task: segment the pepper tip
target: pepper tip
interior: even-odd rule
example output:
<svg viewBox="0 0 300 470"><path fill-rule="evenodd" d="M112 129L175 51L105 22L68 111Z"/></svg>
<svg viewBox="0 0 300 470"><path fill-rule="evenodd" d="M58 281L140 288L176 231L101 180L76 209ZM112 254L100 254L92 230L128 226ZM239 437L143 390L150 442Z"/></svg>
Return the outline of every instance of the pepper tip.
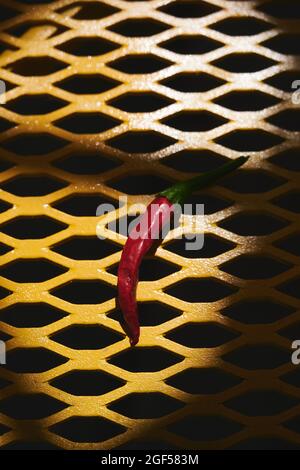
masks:
<svg viewBox="0 0 300 470"><path fill-rule="evenodd" d="M129 338L130 342L130 345L131 347L135 346L138 342L139 341L139 337L138 336L134 336Z"/></svg>

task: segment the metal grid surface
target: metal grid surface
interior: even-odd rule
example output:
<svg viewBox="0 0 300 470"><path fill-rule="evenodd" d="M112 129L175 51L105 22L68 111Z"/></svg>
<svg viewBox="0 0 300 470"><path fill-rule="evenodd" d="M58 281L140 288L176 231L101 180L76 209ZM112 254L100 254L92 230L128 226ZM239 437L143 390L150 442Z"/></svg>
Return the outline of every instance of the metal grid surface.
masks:
<svg viewBox="0 0 300 470"><path fill-rule="evenodd" d="M92 20L79 15L90 2L57 1L39 5L1 0L2 15L1 30L0 78L10 85L1 109L1 216L3 253L1 257L1 329L8 348L7 366L1 366L0 443L5 449L21 441L35 441L66 449L100 449L150 447L197 449L237 448L254 440L286 447L299 445L299 373L290 360L292 339L297 339L299 299L299 247L299 206L288 201L299 199L299 166L295 160L299 137L299 108L292 102L291 91L271 83L274 76L300 70L295 50L285 51L289 38L299 30L299 19L279 19L263 9L269 2L213 0L195 3L195 18L187 18L169 9L174 3L167 0L139 1L103 0L92 7L105 16ZM150 201L151 196L139 196L132 175L165 180L165 184L189 177L181 160L178 168L168 156L195 149L195 170L202 157L230 159L246 153L252 157L238 176L205 192L220 204L205 217L205 233L212 237L214 246L220 242L224 245L209 257L189 258L184 252L174 253L169 242L157 250L156 258L173 270L160 278L160 265L151 271L160 279L141 281L137 293L142 308L148 301L157 322L142 328L140 345L131 352L118 321L114 317L116 276L111 267L119 261L122 243L114 231L105 229L107 223L125 214L126 206L101 217L79 215L78 202L74 201L75 215L59 206L77 196L97 195L93 211L102 200L114 201L128 189L130 203ZM233 91L257 90L273 102L254 111L236 111L217 101ZM169 101L152 112L130 112L118 108L118 98L133 92L152 92ZM95 236L96 225L116 249L101 256L103 242L99 240L99 256L81 260L79 244L68 254L55 250L75 237L86 247ZM94 94L69 92L59 85L69 77L99 74L109 87ZM177 90L167 79L181 73L204 74L220 81L205 91ZM274 222L277 227L261 234L233 228L225 222L258 213ZM118 162L99 174L83 175L67 165L73 155L81 155L80 167L84 168L86 154L97 160ZM148 37L132 37L116 30L117 23L138 18L153 20L144 29L165 26ZM230 23L225 33L216 29L222 20L249 17L262 29L248 36L232 36ZM119 58L149 54L159 59L155 70L144 74L135 61L133 70L117 70ZM138 145L138 135L129 132L152 131L165 139L147 153L132 152L129 145ZM55 99L52 112L30 115L32 94L49 95ZM57 60L61 68L42 77L32 59L38 56L50 57L49 68ZM101 373L92 380L102 393L80 393L86 375L72 375L72 371ZM36 220L47 231L43 215L59 225L49 235L30 237ZM101 348L79 346L93 324ZM190 35L200 36L194 42L197 54L189 54L178 40ZM92 134L82 114L79 123L67 121L75 113L84 113L100 128ZM94 304L81 300L89 281L100 281L93 293ZM44 305L36 320L27 321L28 305ZM225 70L218 61L233 54L237 61L232 70ZM247 301L263 302L265 308L253 303L252 316L244 317ZM89 55L88 45L77 38L93 37L93 52ZM247 63L253 70L242 70L245 54L256 54ZM209 115L210 129L194 128ZM36 190L34 176L48 178ZM28 138L36 139L34 148L44 147L31 153ZM218 383L216 390L205 390L205 383ZM52 310L44 323L41 317L48 306ZM151 133L150 145L156 145L158 137ZM180 112L175 128L170 117ZM189 115L191 110L210 113L205 115ZM72 285L76 287L67 294L62 288ZM232 307L240 306L239 314L234 316ZM120 136L132 137L125 145ZM80 332L72 338L73 326ZM200 302L202 292L208 302ZM192 133L184 126L193 125Z"/></svg>

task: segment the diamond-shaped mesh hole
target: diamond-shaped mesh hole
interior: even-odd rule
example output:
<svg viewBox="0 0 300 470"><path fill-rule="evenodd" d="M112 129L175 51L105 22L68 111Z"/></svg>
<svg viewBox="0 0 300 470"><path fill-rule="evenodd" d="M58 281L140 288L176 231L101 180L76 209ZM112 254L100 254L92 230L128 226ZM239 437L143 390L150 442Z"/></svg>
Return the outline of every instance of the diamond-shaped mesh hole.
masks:
<svg viewBox="0 0 300 470"><path fill-rule="evenodd" d="M99 56L105 54L114 50L122 46L106 39L101 38L96 36L94 37L77 37L70 40L62 44L56 46L56 48L62 51L75 56Z"/></svg>
<svg viewBox="0 0 300 470"><path fill-rule="evenodd" d="M262 45L270 49L280 53L285 54L300 55L300 34L284 33L286 34L280 34L262 43Z"/></svg>
<svg viewBox="0 0 300 470"><path fill-rule="evenodd" d="M146 37L155 35L160 33L170 28L170 26L159 21L149 18L137 18L135 19L128 19L115 24L108 28L110 30L126 37Z"/></svg>
<svg viewBox="0 0 300 470"><path fill-rule="evenodd" d="M296 191L291 191L278 197L274 198L271 202L276 204L278 206L289 211L297 213L300 213L300 191L294 190Z"/></svg>
<svg viewBox="0 0 300 470"><path fill-rule="evenodd" d="M101 442L111 438L124 432L125 428L122 426L105 418L100 417L88 416L82 417L76 416L67 419L51 426L50 431L69 440L77 442Z"/></svg>
<svg viewBox="0 0 300 470"><path fill-rule="evenodd" d="M167 157L162 160L162 163L167 166L175 169L179 171L188 172L203 172L212 170L217 168L223 164L228 161L226 158L208 150L184 150L174 154Z"/></svg>
<svg viewBox="0 0 300 470"><path fill-rule="evenodd" d="M23 95L15 99L8 102L5 106L8 109L16 113L23 115L42 115L47 114L66 106L68 102L48 94L32 94L30 95Z"/></svg>
<svg viewBox="0 0 300 470"><path fill-rule="evenodd" d="M67 6L57 10L60 13L65 14L72 8L78 7L78 11L71 17L77 20L92 20L101 19L109 16L119 11L119 9L106 3L93 1L85 1L83 2L75 2L70 5L68 4Z"/></svg>
<svg viewBox="0 0 300 470"><path fill-rule="evenodd" d="M159 392L153 392L151 393L132 393L122 398L111 403L108 408L116 412L135 419L149 419L158 418L176 411L185 405L183 403L171 397L169 397Z"/></svg>
<svg viewBox="0 0 300 470"><path fill-rule="evenodd" d="M296 368L296 369L289 372L280 377L281 380L295 387L299 388L300 386L300 372L299 368Z"/></svg>
<svg viewBox="0 0 300 470"><path fill-rule="evenodd" d="M279 230L288 225L288 222L273 216L267 213L263 212L250 211L248 212L242 212L234 215L219 222L218 221L218 225L223 228L234 233L245 236L261 236L268 235Z"/></svg>
<svg viewBox="0 0 300 470"><path fill-rule="evenodd" d="M116 87L120 85L118 81L109 77L104 76L100 74L75 74L55 83L55 86L74 94L96 94L103 93Z"/></svg>
<svg viewBox="0 0 300 470"><path fill-rule="evenodd" d="M0 132L4 132L16 126L16 124L3 118L0 118Z"/></svg>
<svg viewBox="0 0 300 470"><path fill-rule="evenodd" d="M141 112L152 112L167 106L173 103L174 101L168 98L153 92L143 92L145 93L132 92L120 96L109 101L108 104L124 111L132 113Z"/></svg>
<svg viewBox="0 0 300 470"><path fill-rule="evenodd" d="M226 176L219 184L231 190L241 193L261 193L270 191L286 182L284 179L274 174L265 171L259 170L239 170L233 174Z"/></svg>
<svg viewBox="0 0 300 470"><path fill-rule="evenodd" d="M15 238L20 239L39 239L47 237L62 230L68 226L54 219L45 216L33 217L28 217L22 216L11 220L1 225L1 231L6 234Z"/></svg>
<svg viewBox="0 0 300 470"><path fill-rule="evenodd" d="M66 239L50 248L51 250L69 258L79 260L93 260L105 258L105 257L117 252L121 249L119 246L112 242L107 240L101 240L96 237L78 237L80 236L69 239Z"/></svg>
<svg viewBox="0 0 300 470"><path fill-rule="evenodd" d="M235 53L233 54L227 55L214 61L213 65L230 72L237 73L250 73L257 72L264 69L268 68L277 63L274 60L254 53Z"/></svg>
<svg viewBox="0 0 300 470"><path fill-rule="evenodd" d="M62 356L47 349L43 348L36 348L29 347L25 348L20 348L8 351L7 356L7 363L4 368L17 373L38 373L42 372L47 371L56 367L69 361L69 359Z"/></svg>
<svg viewBox="0 0 300 470"><path fill-rule="evenodd" d="M189 368L165 380L167 384L191 394L212 394L219 393L240 383L241 383L242 379L216 368Z"/></svg>
<svg viewBox="0 0 300 470"><path fill-rule="evenodd" d="M68 185L68 183L60 180L41 175L39 176L19 176L12 179L4 183L2 187L4 190L9 192L18 196L43 196L58 190Z"/></svg>
<svg viewBox="0 0 300 470"><path fill-rule="evenodd" d="M5 67L7 70L11 71L16 74L29 77L32 76L44 76L52 74L61 70L68 66L68 64L54 58L46 56L39 56L35 57L33 56L17 60L16 62L11 63Z"/></svg>
<svg viewBox="0 0 300 470"><path fill-rule="evenodd" d="M1 286L0 287L0 298L1 300L8 296L8 295L12 293L10 290L6 289Z"/></svg>
<svg viewBox="0 0 300 470"><path fill-rule="evenodd" d="M16 419L24 420L31 419L41 419L54 414L70 406L58 400L43 393L33 393L35 394L20 395L12 396L0 401L0 412Z"/></svg>
<svg viewBox="0 0 300 470"><path fill-rule="evenodd" d="M265 1L262 5L258 4L257 9L266 13L274 17L282 19L287 18L291 19L300 18L300 5L293 0L276 0L272 1L265 3Z"/></svg>
<svg viewBox="0 0 300 470"><path fill-rule="evenodd" d="M283 142L284 140L283 138L277 135L258 129L254 130L237 130L224 135L216 139L216 142L221 145L230 149L242 152L252 152L265 150Z"/></svg>
<svg viewBox="0 0 300 470"><path fill-rule="evenodd" d="M270 77L264 80L266 83L280 90L282 90L289 93L292 91L292 84L299 79L299 75L298 71L293 71L288 70L290 71L284 71Z"/></svg>
<svg viewBox="0 0 300 470"><path fill-rule="evenodd" d="M102 113L97 112L93 112L87 113L76 112L54 122L53 124L58 127L64 130L77 134L95 134L100 132L104 132L120 124L121 122L120 120L113 118Z"/></svg>
<svg viewBox="0 0 300 470"><path fill-rule="evenodd" d="M300 148L295 147L297 148L292 148L280 153L275 155L269 159L270 162L280 167L291 171L295 171L299 172L300 170L300 157L299 159L300 152Z"/></svg>
<svg viewBox="0 0 300 470"><path fill-rule="evenodd" d="M246 324L266 324L275 322L286 317L295 311L292 307L279 303L275 302L270 299L251 299L245 300L230 305L221 311L221 314L233 319Z"/></svg>
<svg viewBox="0 0 300 470"><path fill-rule="evenodd" d="M86 194L80 194L68 197L52 204L56 208L61 211L74 216L81 217L95 217L98 206L104 204L106 205L108 212L108 204L113 204L113 201L106 198L100 194L92 194L88 193ZM112 210L114 210L112 205Z"/></svg>
<svg viewBox="0 0 300 470"><path fill-rule="evenodd" d="M300 324L299 322L295 322L289 326L279 330L278 333L278 334L291 340L295 340L294 339L299 337L300 331Z"/></svg>
<svg viewBox="0 0 300 470"><path fill-rule="evenodd" d="M69 270L67 268L63 267L45 259L40 259L36 258L30 259L22 259L20 258L11 262L0 267L0 274L6 278L20 283L34 283L43 282L47 280L51 279Z"/></svg>
<svg viewBox="0 0 300 470"><path fill-rule="evenodd" d="M274 369L284 364L289 364L291 354L289 350L285 350L272 345L256 344L258 345L246 345L228 353L223 356L224 360L237 366L249 370L270 369Z"/></svg>
<svg viewBox="0 0 300 470"><path fill-rule="evenodd" d="M224 239L208 233L209 234L204 234L204 246L200 249L187 249L187 244L190 239L185 236L181 238L173 240L165 245L164 246L167 250L187 258L209 258L214 257L229 250L234 248L237 245ZM192 233L188 236L192 237Z"/></svg>
<svg viewBox="0 0 300 470"><path fill-rule="evenodd" d="M85 154L81 153L83 154L72 155L65 157L54 162L53 163L54 166L68 172L76 174L92 175L94 174L96 175L106 171L109 171L121 165L120 161L110 157L105 156L99 153L91 154ZM84 166L82 163L84 159Z"/></svg>
<svg viewBox="0 0 300 470"><path fill-rule="evenodd" d="M176 142L174 138L152 131L135 131L131 132L128 132L107 141L108 144L124 152L134 153L138 153L155 152L162 149L167 147L172 144Z"/></svg>
<svg viewBox="0 0 300 470"><path fill-rule="evenodd" d="M276 289L286 294L296 298L300 298L300 277L295 277L297 278L293 278L288 281L276 286Z"/></svg>
<svg viewBox="0 0 300 470"><path fill-rule="evenodd" d="M281 249L293 254L297 256L300 256L300 232L296 232L274 243L274 246L281 248Z"/></svg>
<svg viewBox="0 0 300 470"><path fill-rule="evenodd" d="M220 439L238 432L242 429L242 425L222 416L210 415L200 416L202 415L194 415L192 416L188 416L168 426L168 430L187 439L194 441L212 441Z"/></svg>
<svg viewBox="0 0 300 470"><path fill-rule="evenodd" d="M2 309L0 313L0 319L8 324L18 328L35 328L42 327L55 322L69 314L51 305L44 303L17 303Z"/></svg>
<svg viewBox="0 0 300 470"><path fill-rule="evenodd" d="M259 391L250 391L231 399L224 403L226 406L247 416L269 416L278 414L296 405L299 401L294 397L285 395L274 390L261 390Z"/></svg>
<svg viewBox="0 0 300 470"><path fill-rule="evenodd" d="M184 73L179 73L167 78L162 80L160 83L170 88L174 89L178 91L189 93L196 92L205 92L218 87L227 83L223 80L203 72L190 73L188 72L182 72Z"/></svg>
<svg viewBox="0 0 300 470"><path fill-rule="evenodd" d="M239 289L218 279L212 278L200 278L190 279L188 278L183 280L178 283L164 289L164 291L168 294L188 302L213 302L221 299L236 292Z"/></svg>
<svg viewBox="0 0 300 470"><path fill-rule="evenodd" d="M63 139L53 135L45 133L32 133L30 134L20 134L14 137L0 143L0 145L7 150L14 153L26 156L45 154L58 150L66 146L69 142Z"/></svg>
<svg viewBox="0 0 300 470"><path fill-rule="evenodd" d="M155 174L138 174L136 175L129 175L119 180L109 182L110 186L122 192L129 194L153 194L158 193L170 186L170 181L167 180Z"/></svg>
<svg viewBox="0 0 300 470"><path fill-rule="evenodd" d="M49 336L52 340L70 348L78 350L95 350L103 348L115 343L123 339L123 335L107 328L94 324L84 325L74 324Z"/></svg>
<svg viewBox="0 0 300 470"><path fill-rule="evenodd" d="M267 121L276 126L290 131L299 132L300 130L300 111L296 109L289 109L291 110L286 110L272 116L267 119Z"/></svg>
<svg viewBox="0 0 300 470"><path fill-rule="evenodd" d="M51 250L62 255L72 259L99 259L104 258L113 254L119 251L120 247L112 242L105 240L100 240L94 237L73 237L73 238L64 240L64 241L53 246Z"/></svg>
<svg viewBox="0 0 300 470"><path fill-rule="evenodd" d="M220 42L201 35L180 35L160 43L160 47L164 48L176 53L181 54L204 54L219 48L225 45Z"/></svg>
<svg viewBox="0 0 300 470"><path fill-rule="evenodd" d="M177 0L164 5L157 9L163 12L176 17L185 18L198 18L206 16L216 12L220 10L216 5L211 4L204 1L194 0Z"/></svg>
<svg viewBox="0 0 300 470"><path fill-rule="evenodd" d="M181 355L159 347L137 347L135 348L131 348L124 351L111 357L108 362L123 369L133 372L155 372L169 367L182 361L183 357Z"/></svg>
<svg viewBox="0 0 300 470"><path fill-rule="evenodd" d="M14 165L14 163L7 161L1 158L0 161L0 172L5 171L8 169L12 168Z"/></svg>
<svg viewBox="0 0 300 470"><path fill-rule="evenodd" d="M232 275L239 277L243 279L268 279L273 277L289 269L292 266L286 262L281 261L267 256L259 255L242 255L228 261L220 266L220 269Z"/></svg>
<svg viewBox="0 0 300 470"><path fill-rule="evenodd" d="M169 61L151 54L132 54L120 58L108 63L108 65L112 68L128 74L142 74L153 73L172 65L172 62Z"/></svg>
<svg viewBox="0 0 300 470"><path fill-rule="evenodd" d="M4 244L0 242L0 254L1 256L11 251L13 248Z"/></svg>
<svg viewBox="0 0 300 470"><path fill-rule="evenodd" d="M108 300L115 296L115 291L114 287L102 281L92 280L73 280L68 283L53 289L51 292L51 294L68 302L75 304L97 304Z"/></svg>
<svg viewBox="0 0 300 470"><path fill-rule="evenodd" d="M73 370L50 381L50 384L54 387L76 396L100 396L124 385L125 381L119 378L99 370Z"/></svg>
<svg viewBox="0 0 300 470"><path fill-rule="evenodd" d="M215 128L225 124L228 120L220 116L210 112L204 111L183 111L167 117L161 120L162 123L180 130L188 132L204 132Z"/></svg>
<svg viewBox="0 0 300 470"><path fill-rule="evenodd" d="M227 18L218 22L209 27L230 36L250 36L255 35L268 30L272 28L272 24L268 23L257 18L251 17L244 17L240 16L236 17Z"/></svg>
<svg viewBox="0 0 300 470"><path fill-rule="evenodd" d="M159 325L163 323L179 316L182 313L176 309L161 303L152 301L150 302L138 302L139 322L142 327L154 326ZM122 312L118 309L116 309L106 315L122 324L123 318Z"/></svg>
<svg viewBox="0 0 300 470"><path fill-rule="evenodd" d="M281 101L275 97L259 91L251 90L249 91L233 91L218 98L214 100L214 102L226 108L231 109L235 111L258 111L267 108L276 104Z"/></svg>
<svg viewBox="0 0 300 470"><path fill-rule="evenodd" d="M219 346L232 340L239 336L239 334L215 323L189 323L168 332L165 336L169 339L190 348L211 348Z"/></svg>

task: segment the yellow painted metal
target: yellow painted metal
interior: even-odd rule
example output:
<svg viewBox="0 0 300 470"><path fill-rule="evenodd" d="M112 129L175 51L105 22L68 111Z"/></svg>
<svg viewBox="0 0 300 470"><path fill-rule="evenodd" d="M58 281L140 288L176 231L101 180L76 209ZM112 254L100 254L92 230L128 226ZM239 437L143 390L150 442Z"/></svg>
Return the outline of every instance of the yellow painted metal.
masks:
<svg viewBox="0 0 300 470"><path fill-rule="evenodd" d="M293 56L285 56L260 44L288 28L297 29L298 22L276 20L255 9L255 5L262 2L213 0L207 2L222 9L202 18L177 18L156 9L170 0L136 2L117 0L102 0L120 11L98 20L77 20L72 17L81 7L68 0L33 6L2 0L1 5L17 9L21 14L0 24L0 39L13 49L0 54L0 79L19 85L6 93L7 102L27 94L46 93L69 102L67 106L48 114L36 116L23 116L1 106L1 116L18 125L0 134L0 143L21 133L46 132L69 141L68 146L46 155L23 157L1 148L2 156L16 165L1 173L1 183L24 174L46 174L69 183L64 188L41 197L19 197L2 189L0 198L13 206L0 215L1 224L20 216L48 216L67 225L67 229L45 238L34 240L21 240L2 234L0 240L14 249L1 257L1 265L23 258L44 258L68 269L64 274L42 283L17 283L1 277L1 285L13 293L0 301L3 308L18 302L44 302L70 313L66 317L42 328L17 328L1 323L2 331L13 337L6 343L9 350L22 347L45 347L69 359L66 363L48 371L36 374L17 374L1 368L1 375L14 383L1 391L1 398L9 397L23 389L30 393L41 392L64 402L70 406L53 415L35 422L16 420L0 413L0 422L12 429L0 437L1 446L20 439L41 439L66 449L110 449L143 437L182 448L227 448L247 438L274 436L300 444L300 435L281 427L281 423L299 413L299 405L272 417L248 417L224 406L224 402L256 387L276 390L300 398L300 390L279 380L280 376L296 367L289 363L262 373L240 368L222 360L221 356L246 344L266 343L290 349L290 341L276 333L297 320L297 312L269 325L249 325L223 316L220 312L223 308L242 299L263 296L299 309L299 299L281 293L273 287L299 275L299 258L275 247L272 243L300 229L298 215L274 205L271 200L296 188L299 183L299 175L270 163L269 157L299 144L299 135L267 123L266 119L279 111L296 107L291 100L291 95L266 84L264 80L282 71L299 70L299 65ZM189 259L171 253L160 246L156 256L176 263L180 268L175 273L153 282L141 282L138 289L139 301L156 300L179 310L182 314L160 325L142 329L140 347L159 346L182 356L183 360L165 369L152 373L133 373L111 364L106 360L129 347L127 338L99 350L85 351L73 350L50 339L50 335L70 325L96 323L118 332L122 331L118 322L106 316L115 306L115 298L98 305L74 305L48 293L52 289L73 279L100 279L116 287L116 277L106 269L119 261L120 252L96 261L72 260L50 250L52 245L75 235L96 235L96 224L104 234L106 222L126 213L124 208L102 217L74 217L54 208L51 204L76 193L99 193L116 200L121 193L109 186L109 181L143 170L175 180L186 178L188 174L161 165L164 158L183 149L208 149L229 158L236 158L240 153L215 143L215 139L237 129L260 129L284 138L284 142L265 151L254 152L245 168L269 170L273 175L285 178L286 183L264 193L240 194L221 186L211 189L211 194L235 202L230 207L206 216L205 231L236 243L236 248L209 259ZM131 419L106 408L109 403L130 393L158 391L187 403L185 408L162 418L150 420ZM165 379L190 367L216 367L244 379L239 385L214 395L192 395L166 384ZM75 443L48 431L49 426L74 416L101 416L126 427L126 431L104 442ZM72 370L99 369L127 381L125 385L101 396L93 397L74 396L49 385L50 380ZM242 430L222 439L211 441L192 441L167 430L168 425L194 413L220 415L241 424ZM216 348L200 349L183 346L165 338L164 333L189 322L214 322L240 333L239 337ZM213 303L189 303L166 294L163 288L190 277L214 277L240 288L236 294ZM289 222L288 226L267 237L243 237L221 228L218 223L232 214L258 208ZM242 254L257 254L261 252L291 264L291 268L270 279L248 281L221 271L220 265ZM84 150L100 151L118 157L124 164L97 177L76 175L59 169L51 164L65 155ZM109 147L106 140L130 130L153 130L174 138L177 142L161 151L144 154L128 154ZM121 121L120 125L100 134L90 135L73 134L56 127L53 122L73 112L98 111ZM228 119L228 123L204 133L183 132L162 124L159 120L178 111L193 109L206 110ZM239 113L217 105L212 100L231 91L255 89L281 99L278 104L258 112ZM151 113L128 113L108 105L107 101L128 92L150 90L171 98L175 103ZM183 93L161 85L160 80L183 71L204 72L227 81L224 85L203 93ZM53 84L78 73L85 74L98 73L121 82L120 86L98 95L78 95L63 90ZM173 62L171 66L150 74L126 74L109 67L108 63L127 54L150 53ZM212 61L231 53L244 53L249 51L274 60L275 65L255 73L242 74L227 72L213 65ZM222 19L247 15L274 23L273 29L249 37L233 37L210 29L213 24ZM223 43L223 47L199 56L177 54L158 46L163 41L181 35L200 34ZM107 39L121 45L117 49L101 56L77 57L58 50L57 46L71 39L91 35ZM127 38L106 29L121 20L149 17L167 24L170 28L159 34L145 38ZM68 64L58 72L42 77L21 76L10 71L10 65L20 59L43 54ZM19 38L9 34L9 27L32 20L37 21L51 21L67 29L57 36L55 25L34 25ZM151 197L129 196L130 203L148 201ZM105 231L107 238L120 243L113 231ZM60 9L69 5L70 9L60 13Z"/></svg>

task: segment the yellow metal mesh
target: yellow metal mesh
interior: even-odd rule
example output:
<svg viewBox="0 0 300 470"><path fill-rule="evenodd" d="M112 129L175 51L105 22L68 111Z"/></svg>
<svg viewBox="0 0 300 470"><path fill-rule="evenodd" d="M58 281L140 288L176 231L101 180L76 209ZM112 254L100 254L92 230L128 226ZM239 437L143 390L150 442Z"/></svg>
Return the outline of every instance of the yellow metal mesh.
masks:
<svg viewBox="0 0 300 470"><path fill-rule="evenodd" d="M0 284L11 293L1 300L3 310L18 303L46 303L67 313L64 317L45 326L33 328L19 328L2 322L2 332L12 338L6 341L8 352L18 348L45 348L67 358L63 364L38 373L19 373L10 369L9 356L7 368L1 367L1 377L13 383L1 389L1 401L19 394L43 393L64 403L66 408L37 420L19 420L3 412L0 416L1 424L10 428L0 436L2 447L21 440L41 440L66 449L110 449L143 439L164 442L166 447L207 449L227 448L251 438L276 438L300 444L300 434L281 425L299 413L299 388L279 379L294 368L289 359L290 340L277 332L296 323L300 297L286 294L274 288L299 276L299 258L273 244L300 230L298 214L271 202L296 189L299 178L297 173L273 164L270 157L299 145L299 134L268 123L267 119L281 111L296 108L289 94L264 82L281 72L300 69L295 56L279 53L261 44L281 33L297 32L300 22L275 19L255 7L264 2L212 0L206 3L217 10L200 18L181 18L157 9L172 2L165 0L138 2L115 0L103 1L102 5L114 7L115 11L101 19L85 20L74 18L86 2L61 1L31 6L24 3L1 0L2 7L15 9L19 14L1 23L0 40L9 48L0 55L0 79L16 85L5 94L7 104L24 95L47 94L67 102L62 108L43 115L22 115L2 105L1 117L16 125L0 134L1 155L11 166L1 173L1 200L12 206L1 214L1 225L20 216L46 216L65 224L67 228L44 238L20 240L3 232L0 240L13 249L2 256L1 266L26 258L45 259L65 268L65 272L44 282L16 282L3 276ZM73 280L99 280L116 287L116 276L107 269L119 261L120 251L96 260L74 260L50 250L53 245L75 236L95 236L96 226L110 241L120 243L114 231L105 229L106 223L125 214L126 207L102 217L76 217L54 207L58 202L73 195L93 193L116 201L121 193L108 183L141 172L159 175L169 180L185 179L189 174L163 165L164 158L184 149L206 149L228 158L236 158L240 152L216 143L217 138L240 129L259 129L281 138L276 145L254 152L246 167L247 171L261 169L280 182L262 192L238 192L228 186L217 186L208 193L222 200L234 202L230 206L205 216L205 232L233 242L236 246L211 258L190 259L168 251L166 246L157 249L157 257L176 264L179 270L159 280L139 283L138 301L156 301L178 310L178 316L155 326L142 328L139 349L159 346L168 354L178 354L168 367L152 372L134 372L108 361L128 349L128 341L123 335L101 349L83 351L63 345L50 338L54 333L73 325L98 324L117 333L123 333L119 323L107 314L115 309L115 298L94 305L66 302L49 291ZM148 419L131 418L109 408L111 403L134 392L160 392L187 405L158 418ZM240 383L216 394L192 394L166 383L167 379L189 368L217 368L240 379ZM99 370L124 380L124 384L99 396L78 396L59 389L48 382L73 370ZM236 293L214 302L189 302L165 293L164 288L189 278L214 278L239 289ZM268 324L248 324L221 314L223 309L243 299L270 298L275 304L289 306L293 313ZM190 323L205 324L209 322L236 333L233 339L211 348L189 347L188 334L185 346L164 336L176 328ZM284 407L266 417L249 415L226 405L227 401L258 389L267 389L294 398L293 405ZM99 440L69 439L48 428L73 417L100 417L122 426L118 432ZM220 227L222 220L240 212L258 209L287 224L267 236L242 236ZM287 359L277 367L253 370L227 362L222 356L243 346L263 344L287 350ZM266 279L246 279L221 270L219 266L242 255L261 253L283 263L286 269ZM108 140L132 130L151 130L174 139L173 143L162 150L141 154L124 152L109 145ZM118 158L123 165L98 175L84 176L65 171L53 164L65 156L82 153L82 168L86 150ZM114 127L102 133L88 134L71 133L52 124L76 112L100 112L119 121ZM174 100L169 106L147 113L129 113L109 105L107 101L133 91L151 91ZM254 89L278 99L278 103L256 112L239 112L217 105L214 100L232 91ZM67 141L67 145L45 155L21 155L5 146L6 141L22 134L46 133ZM159 121L184 110L205 110L228 121L206 132L187 132L178 130ZM218 437L192 436L174 430L173 424L195 416L216 416L237 424L238 428ZM29 174L46 176L65 182L62 188L42 196L30 197L18 196L4 186L8 181ZM54 84L77 74L98 74L120 82L119 86L95 95L71 93ZM162 84L163 79L184 72L204 72L226 82L222 85L202 93L181 92ZM158 45L169 39L192 34L201 35L221 43L221 47L200 55L178 54ZM246 37L236 37L214 30L212 25L224 19L248 16L274 24L271 29ZM152 74L120 72L107 64L125 55L150 54L171 62ZM115 43L118 47L102 55L78 57L55 48L67 41L84 36L98 37ZM252 53L274 61L273 65L247 74L226 71L212 63L226 55ZM145 38L127 37L107 29L123 20L146 17L164 23L168 28L162 32ZM15 72L12 64L22 59L37 56L47 56L65 63L62 69L46 76L30 76ZM13 26L31 22L25 32L16 36L11 33ZM129 196L130 203L150 201L150 196ZM66 30L57 33L59 26Z"/></svg>

